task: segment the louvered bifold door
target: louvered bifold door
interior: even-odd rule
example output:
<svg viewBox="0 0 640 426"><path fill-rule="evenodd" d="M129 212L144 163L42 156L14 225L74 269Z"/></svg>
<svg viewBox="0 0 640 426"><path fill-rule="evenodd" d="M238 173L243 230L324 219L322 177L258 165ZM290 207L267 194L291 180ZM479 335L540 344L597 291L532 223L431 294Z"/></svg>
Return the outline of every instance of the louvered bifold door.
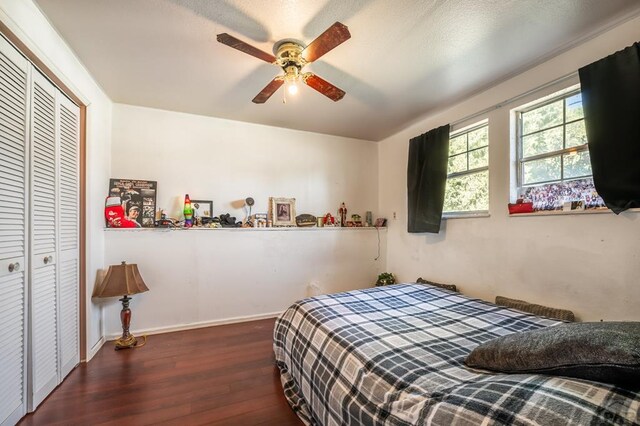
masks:
<svg viewBox="0 0 640 426"><path fill-rule="evenodd" d="M57 265L59 272L59 321L60 367L62 380L79 362L79 256L79 112L79 108L61 93L57 92L58 115L59 177L58 244L59 253Z"/></svg>
<svg viewBox="0 0 640 426"><path fill-rule="evenodd" d="M0 425L13 425L26 413L26 389L25 385L26 357L26 244L27 178L26 170L27 158L27 133L28 77L29 63L8 43L0 36Z"/></svg>
<svg viewBox="0 0 640 426"><path fill-rule="evenodd" d="M31 391L30 411L35 409L56 386L59 382L58 306L57 267L58 263L57 252L57 157L56 134L56 88L35 69L32 73L31 126L31 192L31 234L30 257L31 263L30 296L30 330L31 344L30 357Z"/></svg>

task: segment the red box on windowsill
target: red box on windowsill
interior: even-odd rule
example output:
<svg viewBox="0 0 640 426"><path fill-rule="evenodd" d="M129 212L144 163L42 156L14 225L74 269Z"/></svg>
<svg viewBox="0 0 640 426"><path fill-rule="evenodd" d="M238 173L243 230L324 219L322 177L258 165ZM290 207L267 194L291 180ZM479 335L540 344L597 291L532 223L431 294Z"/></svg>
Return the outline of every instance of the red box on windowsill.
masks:
<svg viewBox="0 0 640 426"><path fill-rule="evenodd" d="M509 215L510 214L527 213L531 213L534 211L533 208L533 203L531 202L523 202L522 200L518 200L515 204L511 203L508 204Z"/></svg>

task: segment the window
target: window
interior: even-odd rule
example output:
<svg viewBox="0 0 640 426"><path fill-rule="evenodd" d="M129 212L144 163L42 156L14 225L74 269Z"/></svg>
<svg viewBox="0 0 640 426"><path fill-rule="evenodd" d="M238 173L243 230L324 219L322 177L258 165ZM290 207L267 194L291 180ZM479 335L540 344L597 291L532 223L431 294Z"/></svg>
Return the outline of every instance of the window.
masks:
<svg viewBox="0 0 640 426"><path fill-rule="evenodd" d="M519 128L520 186L531 185L554 182L561 182L572 179L592 176L583 115L581 94L577 92L568 94L545 103L534 105L531 109L519 112Z"/></svg>
<svg viewBox="0 0 640 426"><path fill-rule="evenodd" d="M598 207L603 205L594 188L585 128L581 94L578 88L543 100L517 112L517 149L518 157L517 172L518 192L520 197L533 201L535 210L550 210L562 208L563 203L570 201L584 201L587 207Z"/></svg>
<svg viewBox="0 0 640 426"><path fill-rule="evenodd" d="M448 166L448 173L446 185L444 206L443 211L447 213L466 212L487 212L489 208L489 149L488 123L486 121L453 133L450 135Z"/></svg>

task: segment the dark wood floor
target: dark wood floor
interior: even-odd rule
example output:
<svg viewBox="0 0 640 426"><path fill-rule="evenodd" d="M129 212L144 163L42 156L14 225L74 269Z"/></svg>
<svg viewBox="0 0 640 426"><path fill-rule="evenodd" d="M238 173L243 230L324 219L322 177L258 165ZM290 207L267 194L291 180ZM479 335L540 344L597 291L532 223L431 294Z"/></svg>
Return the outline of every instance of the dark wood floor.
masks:
<svg viewBox="0 0 640 426"><path fill-rule="evenodd" d="M29 414L21 421L21 425L63 424L68 425L112 424L127 425L162 424L183 426L204 424L227 425L302 425L284 398L277 368L274 364L272 342L274 319L263 320L150 336L145 347L115 352L109 341L88 364L80 364L33 414Z"/></svg>

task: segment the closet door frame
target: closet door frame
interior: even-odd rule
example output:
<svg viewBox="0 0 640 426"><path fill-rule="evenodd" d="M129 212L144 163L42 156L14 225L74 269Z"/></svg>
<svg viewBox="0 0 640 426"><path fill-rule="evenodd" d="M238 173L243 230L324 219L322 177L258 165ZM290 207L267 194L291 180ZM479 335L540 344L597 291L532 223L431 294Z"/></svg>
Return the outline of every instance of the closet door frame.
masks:
<svg viewBox="0 0 640 426"><path fill-rule="evenodd" d="M0 36L4 36L20 52L45 76L61 91L79 107L79 175L79 277L79 304L78 309L80 318L79 331L80 362L86 362L88 354L87 341L87 282L86 259L86 232L87 220L86 191L86 124L87 104L66 85L8 26L0 20ZM25 366L27 361L25 357Z"/></svg>

